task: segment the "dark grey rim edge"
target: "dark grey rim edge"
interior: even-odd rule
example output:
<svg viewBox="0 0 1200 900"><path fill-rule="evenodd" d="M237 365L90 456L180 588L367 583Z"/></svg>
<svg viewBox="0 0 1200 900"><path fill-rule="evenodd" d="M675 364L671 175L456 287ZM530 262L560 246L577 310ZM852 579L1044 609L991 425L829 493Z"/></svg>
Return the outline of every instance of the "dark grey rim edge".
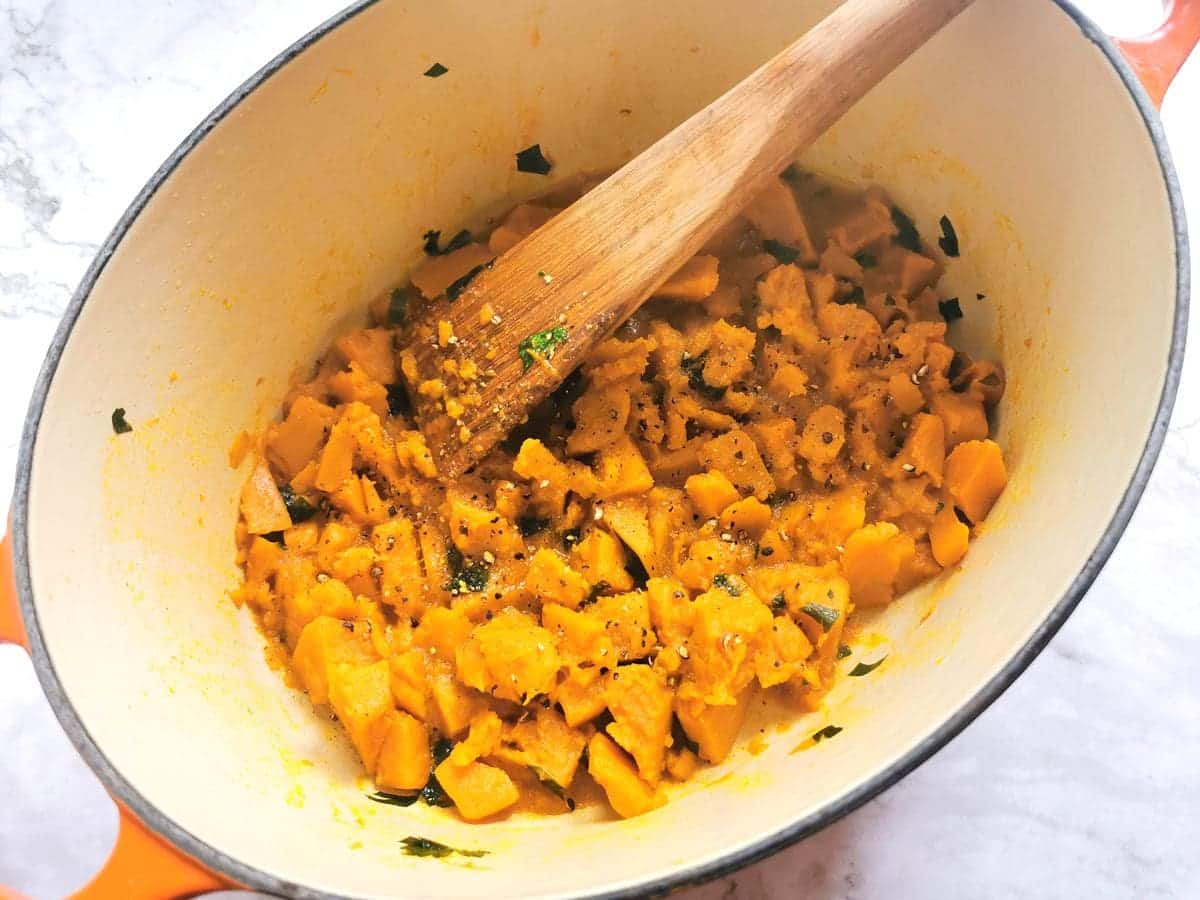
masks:
<svg viewBox="0 0 1200 900"><path fill-rule="evenodd" d="M1152 426L1132 478L1103 536L1062 598L1021 649L965 705L896 762L836 800L769 837L717 860L637 885L604 892L577 895L612 900L662 894L711 880L761 860L837 821L905 777L953 739L1013 683L1063 625L1097 577L1125 529L1143 493L1165 438L1181 376L1187 330L1190 256L1181 191L1158 115L1140 83L1107 36L1068 0L1052 0L1113 65L1140 112L1160 164L1173 221L1177 278L1174 324L1163 387ZM90 736L60 684L42 638L33 599L27 544L29 483L38 427L51 381L84 302L129 227L184 157L242 100L298 54L378 0L360 0L308 33L261 68L201 122L155 173L112 230L69 303L35 384L21 441L12 510L13 560L20 608L38 678L71 742L108 788L152 830L211 869L249 887L293 897L316 900L338 896L285 881L223 854L167 818L121 775Z"/></svg>

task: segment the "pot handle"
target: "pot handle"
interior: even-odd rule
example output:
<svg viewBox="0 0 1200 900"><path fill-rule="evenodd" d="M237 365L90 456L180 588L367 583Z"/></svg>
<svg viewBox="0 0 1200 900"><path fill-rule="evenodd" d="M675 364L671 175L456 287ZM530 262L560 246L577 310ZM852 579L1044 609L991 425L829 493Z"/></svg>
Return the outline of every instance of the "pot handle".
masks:
<svg viewBox="0 0 1200 900"><path fill-rule="evenodd" d="M28 644L19 611L13 574L11 548L11 538L6 534L0 542L0 644L17 644L28 649Z"/></svg>
<svg viewBox="0 0 1200 900"><path fill-rule="evenodd" d="M1161 25L1153 32L1136 38L1117 39L1115 43L1143 85L1156 108L1160 108L1169 85L1200 41L1200 0L1165 0L1165 17Z"/></svg>
<svg viewBox="0 0 1200 900"><path fill-rule="evenodd" d="M117 840L107 862L91 882L73 896L73 900L173 900L232 886L166 843L147 828L123 804L117 803L120 815ZM28 643L18 608L12 562L11 537L5 536L0 542L0 644L9 643L18 644L28 649ZM10 889L0 885L0 900L22 897Z"/></svg>
<svg viewBox="0 0 1200 900"><path fill-rule="evenodd" d="M88 884L72 896L71 900L172 900L230 888L232 884L213 874L154 834L124 805L117 803L120 814L118 836L110 857L101 870Z"/></svg>

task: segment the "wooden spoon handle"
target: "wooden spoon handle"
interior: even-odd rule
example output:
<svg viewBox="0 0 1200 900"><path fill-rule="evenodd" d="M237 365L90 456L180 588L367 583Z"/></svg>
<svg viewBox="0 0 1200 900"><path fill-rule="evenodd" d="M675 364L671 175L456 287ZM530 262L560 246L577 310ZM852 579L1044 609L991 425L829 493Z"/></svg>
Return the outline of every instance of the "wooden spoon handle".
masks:
<svg viewBox="0 0 1200 900"><path fill-rule="evenodd" d="M848 0L829 17L706 108L690 118L499 259L438 315L456 325L455 357L472 359L487 375L463 392L472 401L454 422L413 389L419 417L442 477L453 478L483 456L572 370L659 286L856 101L973 0ZM520 340L558 325L568 336L549 359L527 369L517 350ZM446 351L425 340L414 347L417 380L442 374ZM480 325L480 309L490 303L499 314L500 324Z"/></svg>

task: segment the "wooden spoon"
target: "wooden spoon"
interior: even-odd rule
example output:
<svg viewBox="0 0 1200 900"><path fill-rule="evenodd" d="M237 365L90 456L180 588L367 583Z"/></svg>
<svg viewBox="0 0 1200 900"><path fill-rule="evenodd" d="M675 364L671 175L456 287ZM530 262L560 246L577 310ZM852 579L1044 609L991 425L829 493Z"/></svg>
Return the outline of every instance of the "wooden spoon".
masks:
<svg viewBox="0 0 1200 900"><path fill-rule="evenodd" d="M441 300L430 309L422 334L402 358L403 378L442 479L455 478L486 454L543 399L675 271L865 93L973 0L848 0L829 17L706 108L701 110L479 273L453 301ZM539 334L542 353L518 353L523 341Z"/></svg>

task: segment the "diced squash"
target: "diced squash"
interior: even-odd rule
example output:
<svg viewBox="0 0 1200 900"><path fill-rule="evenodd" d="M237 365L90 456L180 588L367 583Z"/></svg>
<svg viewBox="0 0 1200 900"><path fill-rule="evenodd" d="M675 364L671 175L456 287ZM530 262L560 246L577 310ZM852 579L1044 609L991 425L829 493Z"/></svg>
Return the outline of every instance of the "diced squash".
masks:
<svg viewBox="0 0 1200 900"><path fill-rule="evenodd" d="M492 251L484 245L472 243L444 255L428 258L411 276L411 282L426 299L433 299L444 293L451 284L466 275L477 266L485 265L494 258Z"/></svg>
<svg viewBox="0 0 1200 900"><path fill-rule="evenodd" d="M495 697L521 702L540 694L549 694L554 687L560 663L554 635L522 612L506 610L474 630L469 638L457 648L456 659L459 678L467 685Z"/></svg>
<svg viewBox="0 0 1200 900"><path fill-rule="evenodd" d="M571 566L582 574L593 587L604 584L615 590L627 590L633 587L633 580L625 567L625 552L620 542L608 532L598 529L591 529L582 540L576 543L571 552Z"/></svg>
<svg viewBox="0 0 1200 900"><path fill-rule="evenodd" d="M946 391L934 395L930 401L930 408L933 414L939 417L943 423L947 451L964 442L982 440L988 436L988 424L982 401L968 394L958 394L951 391Z"/></svg>
<svg viewBox="0 0 1200 900"><path fill-rule="evenodd" d="M715 518L727 507L742 498L740 494L729 478L719 471L710 471L689 477L685 484L685 489L696 511L704 518Z"/></svg>
<svg viewBox="0 0 1200 900"><path fill-rule="evenodd" d="M456 652L469 637L474 627L463 608L434 607L427 610L414 634L414 642L419 646L448 661L454 660Z"/></svg>
<svg viewBox="0 0 1200 900"><path fill-rule="evenodd" d="M740 492L753 495L764 501L775 491L775 484L764 464L755 443L745 431L734 429L707 442L700 451L701 462L707 469L719 471L727 477Z"/></svg>
<svg viewBox="0 0 1200 900"><path fill-rule="evenodd" d="M617 743L634 757L641 779L653 787L658 784L665 762L666 749L669 743L672 712L672 695L661 672L648 665L626 665L611 673L605 692L606 704L615 721L607 727L607 732Z"/></svg>
<svg viewBox="0 0 1200 900"><path fill-rule="evenodd" d="M380 384L385 385L393 383L396 378L395 352L393 334L389 329L376 328L356 331L344 335L335 342L335 346L340 355L349 363L361 370L368 378Z"/></svg>
<svg viewBox="0 0 1200 900"><path fill-rule="evenodd" d="M813 411L806 420L797 448L798 454L813 464L823 466L830 464L837 457L845 443L845 414L840 408L830 405L824 405Z"/></svg>
<svg viewBox="0 0 1200 900"><path fill-rule="evenodd" d="M507 556L524 551L524 542L516 526L494 510L478 505L465 497L453 495L448 500L448 520L451 538L457 548L467 557L479 557L485 552L490 552L497 556Z"/></svg>
<svg viewBox="0 0 1200 900"><path fill-rule="evenodd" d="M581 732L569 726L565 718L552 708L539 708L533 718L519 723L512 728L511 737L524 752L530 763L535 766L548 778L563 789L569 788L573 782L581 756L587 741Z"/></svg>
<svg viewBox="0 0 1200 900"><path fill-rule="evenodd" d="M357 401L365 404L381 417L387 416L389 411L387 389L382 383L369 377L358 362L350 363L349 369L336 373L330 377L328 382L330 391L340 402L345 403Z"/></svg>
<svg viewBox="0 0 1200 900"><path fill-rule="evenodd" d="M591 586L584 576L570 568L565 559L555 550L545 548L537 551L530 562L525 581L526 587L544 602L560 604L571 609L577 609L591 592Z"/></svg>
<svg viewBox="0 0 1200 900"><path fill-rule="evenodd" d="M282 559L283 552L279 545L270 540L255 536L252 540L250 547L247 553L245 568L247 581L252 583L257 582L265 582L277 569Z"/></svg>
<svg viewBox="0 0 1200 900"><path fill-rule="evenodd" d="M1007 483L1007 472L999 446L992 440L973 440L957 445L947 458L945 465L945 479L946 487L954 501L972 523L978 523L984 520Z"/></svg>
<svg viewBox="0 0 1200 900"><path fill-rule="evenodd" d="M619 662L644 658L651 652L657 641L650 617L648 597L645 591L634 591L608 596L599 596L593 604L585 608L584 614L604 624L607 636L612 640Z"/></svg>
<svg viewBox="0 0 1200 900"><path fill-rule="evenodd" d="M753 354L756 342L755 333L745 328L729 324L722 318L712 325L711 339L702 373L703 382L711 388L725 388L745 378L752 372L754 365Z"/></svg>
<svg viewBox="0 0 1200 900"><path fill-rule="evenodd" d="M567 440L566 451L573 455L591 453L606 447L623 435L631 410L630 386L623 381L590 388L574 403L572 410L576 426Z"/></svg>
<svg viewBox="0 0 1200 900"><path fill-rule="evenodd" d="M485 388L507 366L520 365L514 346L475 346L473 336L514 312L483 302L490 261L518 244L598 180L579 176L503 217L501 226L430 245L410 284L374 295L368 325L341 333L307 376L283 395L283 420L235 440L230 461L250 464L234 538L246 581L232 593L285 648L293 675L315 703L328 702L381 791L412 792L429 783L433 768L466 822L509 813L561 815L604 794L620 816L638 815L662 803L661 779L687 780L703 765L728 760L750 708L761 695L814 711L847 668L841 650L856 609L880 605L958 563L1007 480L1005 462L989 435L988 413L1004 394L1005 374L996 362L971 359L953 346L937 284L943 265L880 187L860 191L791 167L665 282L650 303L573 363L575 371L530 410L530 417L455 480L438 477L444 438L483 439L471 415L505 417ZM548 265L529 290L568 288L569 274ZM436 310L464 290L469 322ZM756 733L747 749L757 754L766 744ZM417 363L424 346L439 358Z"/></svg>
<svg viewBox="0 0 1200 900"><path fill-rule="evenodd" d="M889 603L893 599L895 583L905 558L912 553L912 538L906 534L902 535L895 524L888 522L877 522L858 529L846 541L841 563L850 586L850 596L857 606L871 606Z"/></svg>
<svg viewBox="0 0 1200 900"><path fill-rule="evenodd" d="M479 821L506 810L518 801L519 793L511 778L500 768L477 761L458 767L448 758L436 768L435 774L441 786L453 801L459 814L468 821Z"/></svg>
<svg viewBox="0 0 1200 900"><path fill-rule="evenodd" d="M775 240L798 251L799 262L804 265L814 265L819 259L795 196L788 185L781 179L773 179L743 213L764 238Z"/></svg>
<svg viewBox="0 0 1200 900"><path fill-rule="evenodd" d="M613 499L645 493L654 486L654 480L642 455L635 444L628 437L623 436L598 451L597 476L599 482L597 493L605 499Z"/></svg>
<svg viewBox="0 0 1200 900"><path fill-rule="evenodd" d="M612 639L606 632L605 623L597 617L586 612L573 610L561 605L550 603L542 608L542 625L555 636L561 656L572 665L584 662L598 666L609 664L616 654Z"/></svg>
<svg viewBox="0 0 1200 900"><path fill-rule="evenodd" d="M699 698L712 705L731 705L755 676L754 658L764 635L769 632L773 618L771 612L744 583L740 583L735 593L724 587L715 587L699 596L693 604L693 627L687 642L688 658L685 680L678 692L681 697Z"/></svg>
<svg viewBox="0 0 1200 900"><path fill-rule="evenodd" d="M333 425L329 437L321 454L314 482L316 489L328 492L337 492L346 481L352 477L357 444L352 425L344 419Z"/></svg>
<svg viewBox="0 0 1200 900"><path fill-rule="evenodd" d="M252 470L241 492L240 511L248 533L256 535L281 531L291 527L292 522L279 490L265 460L259 459Z"/></svg>
<svg viewBox="0 0 1200 900"><path fill-rule="evenodd" d="M574 668L569 671L566 680L559 684L553 696L563 710L566 723L573 728L583 725L600 715L606 708L603 686L605 682L599 677L597 669L584 669Z"/></svg>
<svg viewBox="0 0 1200 900"><path fill-rule="evenodd" d="M640 779L633 763L612 739L598 731L588 743L589 773L604 790L610 804L617 813L624 818L640 815L662 805L666 801L649 786Z"/></svg>
<svg viewBox="0 0 1200 900"><path fill-rule="evenodd" d="M353 622L322 615L305 624L292 656L292 666L314 704L329 703L329 673L332 667L341 664L366 665L379 659L364 627L356 627Z"/></svg>
<svg viewBox="0 0 1200 900"><path fill-rule="evenodd" d="M752 690L742 690L731 705L708 705L700 700L679 700L676 704L675 713L687 737L698 745L700 757L713 764L723 761L732 749L746 717Z"/></svg>
<svg viewBox="0 0 1200 900"><path fill-rule="evenodd" d="M330 407L311 397L302 395L295 400L284 420L267 431L266 451L269 458L289 481L309 462L315 459L325 440L336 417L335 411Z"/></svg>
<svg viewBox="0 0 1200 900"><path fill-rule="evenodd" d="M935 487L941 485L945 458L945 443L943 420L934 415L921 413L913 419L903 446L895 461L901 472L919 476L926 475Z"/></svg>
<svg viewBox="0 0 1200 900"><path fill-rule="evenodd" d="M933 558L941 567L950 567L960 561L967 552L969 537L969 527L960 521L952 508L947 506L936 515L929 529L929 535Z"/></svg>
<svg viewBox="0 0 1200 900"><path fill-rule="evenodd" d="M701 301L710 296L717 287L719 281L717 256L697 255L690 259L654 292L654 297L695 302Z"/></svg>
<svg viewBox="0 0 1200 900"><path fill-rule="evenodd" d="M734 534L743 534L754 540L759 539L771 523L771 510L769 506L754 497L748 497L731 504L724 509L719 518L719 523L722 530Z"/></svg>
<svg viewBox="0 0 1200 900"><path fill-rule="evenodd" d="M345 663L335 664L330 667L328 677L329 702L359 754L368 773L374 773L379 754L391 723L394 708L389 685L389 667L387 661L380 660L367 665Z"/></svg>
<svg viewBox="0 0 1200 900"><path fill-rule="evenodd" d="M406 712L394 711L391 715L386 735L380 750L375 773L375 781L378 788L406 791L425 787L432 769L432 756L430 748L430 736L428 727Z"/></svg>
<svg viewBox="0 0 1200 900"><path fill-rule="evenodd" d="M855 254L896 234L897 230L892 218L890 210L878 197L866 196L854 212L830 230L830 239L848 254Z"/></svg>
<svg viewBox="0 0 1200 900"><path fill-rule="evenodd" d="M633 497L606 502L603 507L603 523L610 530L631 550L637 555L648 573L655 574L664 570L665 561L659 558L658 549L652 534L646 510L648 501L641 497Z"/></svg>
<svg viewBox="0 0 1200 900"><path fill-rule="evenodd" d="M425 656L418 650L413 649L389 656L390 676L390 686L396 705L423 721L428 718L428 686L426 680Z"/></svg>

